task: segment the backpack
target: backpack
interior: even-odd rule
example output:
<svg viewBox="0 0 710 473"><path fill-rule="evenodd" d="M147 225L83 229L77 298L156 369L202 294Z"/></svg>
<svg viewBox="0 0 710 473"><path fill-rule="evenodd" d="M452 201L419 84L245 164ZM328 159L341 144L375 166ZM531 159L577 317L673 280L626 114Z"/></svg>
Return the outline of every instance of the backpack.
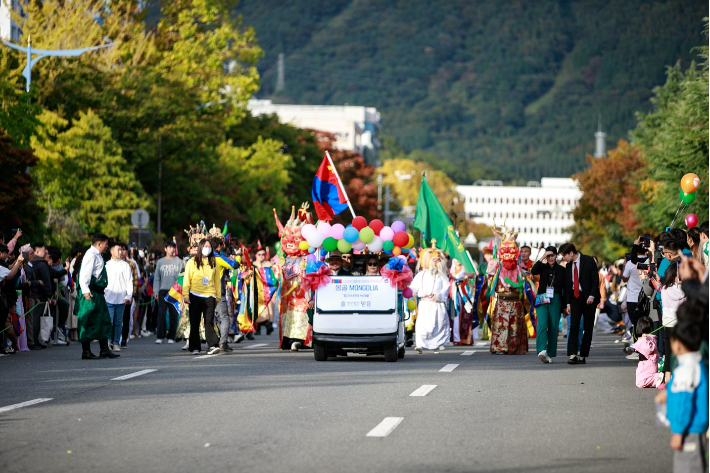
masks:
<svg viewBox="0 0 710 473"><path fill-rule="evenodd" d="M651 307L651 301L649 297L642 291L641 291L639 295L638 301L636 306L635 313L636 320L638 320L642 317L649 316Z"/></svg>

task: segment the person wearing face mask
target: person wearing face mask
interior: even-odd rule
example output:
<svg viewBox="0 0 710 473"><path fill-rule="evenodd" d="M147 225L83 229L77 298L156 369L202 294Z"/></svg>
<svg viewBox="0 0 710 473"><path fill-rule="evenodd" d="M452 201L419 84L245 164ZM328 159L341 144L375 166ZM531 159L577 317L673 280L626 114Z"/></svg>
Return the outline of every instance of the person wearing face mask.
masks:
<svg viewBox="0 0 710 473"><path fill-rule="evenodd" d="M557 263L557 249L553 246L548 246L540 258L531 268L531 274L539 277L539 283L536 302L537 323L536 332L536 349L539 359L544 363L551 363L557 352L558 327L561 315L562 299L564 288L565 269Z"/></svg>
<svg viewBox="0 0 710 473"><path fill-rule="evenodd" d="M201 348L200 337L200 322L204 319L205 338L207 342L209 355L220 353L219 340L214 328L215 309L217 300L221 299L220 272L209 239L205 238L199 242L196 255L187 262L183 282L183 302L190 306L189 312L190 324L189 349L193 354L199 354Z"/></svg>

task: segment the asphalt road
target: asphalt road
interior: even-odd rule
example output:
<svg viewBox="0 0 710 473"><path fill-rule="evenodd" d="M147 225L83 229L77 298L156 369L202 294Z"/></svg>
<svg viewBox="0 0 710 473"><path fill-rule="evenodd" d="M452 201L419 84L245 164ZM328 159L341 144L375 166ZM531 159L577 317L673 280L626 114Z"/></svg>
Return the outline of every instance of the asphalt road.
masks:
<svg viewBox="0 0 710 473"><path fill-rule="evenodd" d="M598 334L588 365L570 366L559 356L552 365L542 364L534 354L534 339L528 356L491 356L484 341L473 347L451 347L442 352L418 355L408 348L406 358L387 364L382 357L353 356L316 363L312 351L279 352L275 335L233 345L235 352L202 358L180 351L181 344L156 345L153 338L133 340L118 360L81 361L79 344L0 358L0 472L210 472L473 472L670 472L669 430L655 426L653 400L656 389L637 389L634 384L635 363L625 359L615 336ZM52 399L32 405L3 411L4 407L39 399ZM112 379L144 370L156 370L128 379Z"/></svg>

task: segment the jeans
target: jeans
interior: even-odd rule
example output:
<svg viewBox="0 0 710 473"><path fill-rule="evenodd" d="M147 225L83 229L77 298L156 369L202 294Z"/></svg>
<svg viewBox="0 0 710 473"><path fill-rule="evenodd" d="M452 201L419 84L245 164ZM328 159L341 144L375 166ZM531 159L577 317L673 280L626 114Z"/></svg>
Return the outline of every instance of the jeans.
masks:
<svg viewBox="0 0 710 473"><path fill-rule="evenodd" d="M122 334L123 318L125 303L117 304L107 303L108 311L114 330L113 340L110 341L115 345L121 344L120 343L121 336Z"/></svg>
<svg viewBox="0 0 710 473"><path fill-rule="evenodd" d="M551 300L550 304L546 304L536 307L537 321L536 348L538 355L542 350L547 350L548 356L555 357L557 352L558 327L561 314L561 300L559 294L555 294Z"/></svg>
<svg viewBox="0 0 710 473"><path fill-rule="evenodd" d="M169 312L169 328L167 331L167 339L175 339L178 320L178 314L173 304L168 303L165 298L170 290L160 290L158 296L157 323L157 339L162 339L166 337L166 311Z"/></svg>
<svg viewBox="0 0 710 473"><path fill-rule="evenodd" d="M205 336L208 347L218 347L219 340L214 329L214 314L216 301L214 297L201 297L190 294L189 298L190 302L189 316L190 322L189 351L201 350L200 329L200 320L204 317Z"/></svg>
<svg viewBox="0 0 710 473"><path fill-rule="evenodd" d="M219 339L220 346L226 344L229 331L230 320L228 311L227 307L226 298L223 297L217 302L215 312L220 334Z"/></svg>

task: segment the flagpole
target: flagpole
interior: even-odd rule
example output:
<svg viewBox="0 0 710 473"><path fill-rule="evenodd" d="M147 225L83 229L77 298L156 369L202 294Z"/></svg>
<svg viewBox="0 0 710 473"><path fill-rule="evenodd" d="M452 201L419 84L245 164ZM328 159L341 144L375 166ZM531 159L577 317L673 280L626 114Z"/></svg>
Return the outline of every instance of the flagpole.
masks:
<svg viewBox="0 0 710 473"><path fill-rule="evenodd" d="M348 206L353 218L357 217L356 216L350 201L339 175L337 169L334 164L328 151L326 150L325 154L329 162L332 169L335 174L341 189L346 198Z"/></svg>

